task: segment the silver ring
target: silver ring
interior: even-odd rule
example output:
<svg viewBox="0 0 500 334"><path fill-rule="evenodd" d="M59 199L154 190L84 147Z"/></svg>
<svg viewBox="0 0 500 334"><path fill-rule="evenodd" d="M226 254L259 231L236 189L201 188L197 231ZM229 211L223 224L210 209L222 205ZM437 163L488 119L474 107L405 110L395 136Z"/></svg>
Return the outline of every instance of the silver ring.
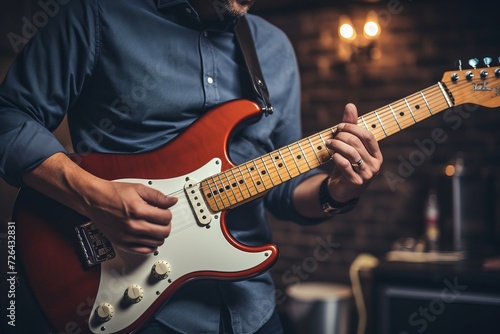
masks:
<svg viewBox="0 0 500 334"><path fill-rule="evenodd" d="M351 163L352 167L360 167L363 163L364 162L363 159L360 158L359 161L358 161L355 163Z"/></svg>

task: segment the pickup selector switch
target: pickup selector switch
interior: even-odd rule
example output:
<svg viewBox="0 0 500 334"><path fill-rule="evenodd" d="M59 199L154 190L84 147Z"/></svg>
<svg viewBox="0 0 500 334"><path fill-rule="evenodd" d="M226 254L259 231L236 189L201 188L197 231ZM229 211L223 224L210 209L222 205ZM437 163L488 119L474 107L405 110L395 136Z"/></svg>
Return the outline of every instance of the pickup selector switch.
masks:
<svg viewBox="0 0 500 334"><path fill-rule="evenodd" d="M140 302L143 298L144 296L144 292L142 288L142 287L137 284L132 284L125 290L125 294L124 294L126 301L132 304Z"/></svg>
<svg viewBox="0 0 500 334"><path fill-rule="evenodd" d="M113 317L114 313L114 308L111 304L107 303L102 303L96 308L95 313L95 315L98 321L102 322L106 322L110 320Z"/></svg>
<svg viewBox="0 0 500 334"><path fill-rule="evenodd" d="M167 278L170 273L171 270L170 265L168 262L161 260L155 263L152 268L152 273L155 278L161 280Z"/></svg>

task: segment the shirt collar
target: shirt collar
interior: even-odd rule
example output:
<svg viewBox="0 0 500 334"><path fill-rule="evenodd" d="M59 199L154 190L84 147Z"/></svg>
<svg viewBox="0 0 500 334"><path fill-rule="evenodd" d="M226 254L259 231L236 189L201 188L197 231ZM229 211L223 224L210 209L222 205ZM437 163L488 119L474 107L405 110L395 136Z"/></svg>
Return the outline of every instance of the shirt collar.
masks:
<svg viewBox="0 0 500 334"><path fill-rule="evenodd" d="M157 8L161 9L170 7L175 5L182 4L188 4L188 1L186 0L157 0Z"/></svg>
<svg viewBox="0 0 500 334"><path fill-rule="evenodd" d="M198 14L194 8L190 5L189 0L157 0L157 8L161 10L162 9L173 9L179 13L180 13L184 21L189 22L194 25L200 27L209 28L223 31L230 29L235 26L239 19L235 18L224 17L222 21L217 21L209 23L203 23L200 19Z"/></svg>

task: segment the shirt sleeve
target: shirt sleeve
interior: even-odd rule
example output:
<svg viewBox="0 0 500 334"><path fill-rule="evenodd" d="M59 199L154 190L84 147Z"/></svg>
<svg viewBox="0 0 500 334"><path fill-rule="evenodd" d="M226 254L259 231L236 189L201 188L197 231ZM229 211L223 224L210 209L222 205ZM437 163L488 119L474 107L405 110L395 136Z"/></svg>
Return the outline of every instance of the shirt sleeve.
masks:
<svg viewBox="0 0 500 334"><path fill-rule="evenodd" d="M75 0L59 6L59 11L27 44L13 63L0 87L0 176L13 186L22 185L21 177L23 173L34 168L50 156L58 152L65 152L64 148L52 134L78 97L84 86L88 84L89 78L96 61L99 48L98 38L98 12L94 1L85 1Z"/></svg>
<svg viewBox="0 0 500 334"><path fill-rule="evenodd" d="M280 148L302 139L301 111L300 90L300 77L297 62L293 48L287 37L279 30L276 37L281 41L276 44L280 45L274 54L279 55L278 61L282 62L283 70L278 77L280 82L274 82L272 78L267 78L264 72L265 79L270 90L271 98L274 107L281 118L273 132L273 143L276 148ZM293 203L293 193L296 186L306 179L312 176L323 172L317 169L303 174L293 179L287 181L269 191L264 198L264 202L267 209L276 217L283 220L292 221L304 225L316 224L326 219L314 219L301 216L295 209ZM262 69L265 73L266 66L265 64Z"/></svg>

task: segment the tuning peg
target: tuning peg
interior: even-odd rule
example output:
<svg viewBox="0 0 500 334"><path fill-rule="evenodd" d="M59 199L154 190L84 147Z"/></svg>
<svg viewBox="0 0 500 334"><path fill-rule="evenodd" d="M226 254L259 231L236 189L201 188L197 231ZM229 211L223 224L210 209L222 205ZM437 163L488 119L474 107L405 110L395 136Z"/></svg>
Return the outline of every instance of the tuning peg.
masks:
<svg viewBox="0 0 500 334"><path fill-rule="evenodd" d="M483 60L484 64L488 67L490 67L491 62L492 64L493 59L490 57L485 57Z"/></svg>
<svg viewBox="0 0 500 334"><path fill-rule="evenodd" d="M459 71L462 71L462 64L461 60L457 60L456 63L457 68L458 66ZM500 58L499 56L499 60L500 62Z"/></svg>
<svg viewBox="0 0 500 334"><path fill-rule="evenodd" d="M476 67L479 62L480 61L476 58L473 58L469 60L468 64L475 69L476 69Z"/></svg>

